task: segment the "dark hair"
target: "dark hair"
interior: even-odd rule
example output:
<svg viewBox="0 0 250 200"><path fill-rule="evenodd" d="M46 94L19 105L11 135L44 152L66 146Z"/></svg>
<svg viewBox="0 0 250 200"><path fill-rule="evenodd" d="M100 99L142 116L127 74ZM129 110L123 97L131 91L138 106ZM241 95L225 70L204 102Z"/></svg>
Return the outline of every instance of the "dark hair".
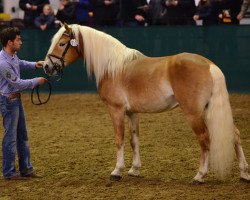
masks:
<svg viewBox="0 0 250 200"><path fill-rule="evenodd" d="M7 27L9 28L5 28L1 31L0 36L2 46L5 47L7 44L9 40L14 41L16 37L16 36L21 34L21 31L16 27Z"/></svg>

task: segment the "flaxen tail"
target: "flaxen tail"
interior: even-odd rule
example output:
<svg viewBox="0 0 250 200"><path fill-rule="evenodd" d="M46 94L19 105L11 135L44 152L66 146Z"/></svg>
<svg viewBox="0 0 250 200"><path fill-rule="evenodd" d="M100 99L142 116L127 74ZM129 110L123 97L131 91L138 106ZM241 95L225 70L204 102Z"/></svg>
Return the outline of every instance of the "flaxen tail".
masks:
<svg viewBox="0 0 250 200"><path fill-rule="evenodd" d="M211 65L210 70L213 80L214 84L213 85L212 95L209 102L208 108L205 115L205 118L210 138L210 159L211 169L214 171L218 178L223 179L226 175L230 174L234 157L234 141L235 143L234 126L232 112L229 100L229 96L226 87L225 79L223 74L219 68L215 65Z"/></svg>

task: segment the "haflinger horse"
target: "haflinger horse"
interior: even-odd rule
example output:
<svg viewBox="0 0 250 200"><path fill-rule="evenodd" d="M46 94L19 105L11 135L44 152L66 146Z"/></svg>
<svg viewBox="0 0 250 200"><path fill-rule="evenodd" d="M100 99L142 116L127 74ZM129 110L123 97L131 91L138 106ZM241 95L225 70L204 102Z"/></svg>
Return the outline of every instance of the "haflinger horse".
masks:
<svg viewBox="0 0 250 200"><path fill-rule="evenodd" d="M106 33L87 27L74 24L70 25L64 24L54 36L43 66L46 73L50 75L58 74L64 68L80 58L86 62L86 68L89 76L95 76L97 86L99 95L102 101L107 105L113 124L117 149L117 160L115 168L111 174L111 180L120 180L122 176L122 172L125 167L124 160L124 119L126 115L129 119L131 138L130 142L133 150L133 157L132 166L127 173L132 176L140 176L141 162L139 152L139 136L138 113L156 113L172 109L179 105L187 119L188 123L196 135L201 148L200 164L197 175L192 179L196 183L203 183L206 174L208 170L208 162L219 179L224 178L230 174L234 157L234 149L239 160L240 176L242 181L250 182L250 177L248 171L248 166L243 151L240 140L240 134L233 121L232 113L224 76L220 69L212 62L206 58L196 54L186 53L181 53L173 56L157 57L147 57L137 50L128 48L116 39Z"/></svg>

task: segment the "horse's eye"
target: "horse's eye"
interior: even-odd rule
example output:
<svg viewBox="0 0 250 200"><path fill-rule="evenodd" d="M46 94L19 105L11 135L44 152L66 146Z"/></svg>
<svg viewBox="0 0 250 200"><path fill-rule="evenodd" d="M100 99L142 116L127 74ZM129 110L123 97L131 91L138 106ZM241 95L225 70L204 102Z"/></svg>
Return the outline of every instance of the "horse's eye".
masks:
<svg viewBox="0 0 250 200"><path fill-rule="evenodd" d="M65 43L59 43L60 48L61 47L65 45Z"/></svg>

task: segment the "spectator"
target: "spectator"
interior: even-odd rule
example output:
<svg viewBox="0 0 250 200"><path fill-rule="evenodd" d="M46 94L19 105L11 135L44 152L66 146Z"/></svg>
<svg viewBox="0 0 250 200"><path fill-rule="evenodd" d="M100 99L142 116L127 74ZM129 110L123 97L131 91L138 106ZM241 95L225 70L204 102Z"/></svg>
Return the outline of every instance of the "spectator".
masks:
<svg viewBox="0 0 250 200"><path fill-rule="evenodd" d="M31 28L29 27L34 27L34 22L35 18L41 14L42 12L43 6L50 3L49 0L19 0L19 6L24 12L24 23L26 27Z"/></svg>
<svg viewBox="0 0 250 200"><path fill-rule="evenodd" d="M244 0L241 6L241 8L240 12L237 16L237 18L239 21L244 17L247 12L248 9L250 5L250 0Z"/></svg>
<svg viewBox="0 0 250 200"><path fill-rule="evenodd" d="M78 24L85 25L89 25L90 21L90 12L91 8L90 4L90 0L79 0L75 1L76 3L76 20Z"/></svg>
<svg viewBox="0 0 250 200"><path fill-rule="evenodd" d="M219 17L219 19L220 23L225 24L239 24L239 20L237 18L237 14L240 12L241 8L242 0L224 0L221 5L221 10L218 17Z"/></svg>
<svg viewBox="0 0 250 200"><path fill-rule="evenodd" d="M194 24L193 16L195 12L195 1L193 0L162 0L162 4L167 10L167 24L172 25L181 25Z"/></svg>
<svg viewBox="0 0 250 200"><path fill-rule="evenodd" d="M212 9L210 0L200 0L198 4L196 9L196 13L193 17L194 21L201 20L202 20L203 24L203 26L205 26L213 24L212 20L211 19L211 11Z"/></svg>
<svg viewBox="0 0 250 200"><path fill-rule="evenodd" d="M210 0L211 8L210 20L211 24L216 25L220 24L219 23L219 19L218 17L222 9L222 1L224 0Z"/></svg>
<svg viewBox="0 0 250 200"><path fill-rule="evenodd" d="M149 25L165 25L166 23L167 9L161 5L161 0L148 0L149 2L149 8L147 18L147 22L148 20Z"/></svg>
<svg viewBox="0 0 250 200"><path fill-rule="evenodd" d="M72 2L69 1L71 0L60 0L59 5L59 7L56 16L57 20L61 21L63 23L65 22L69 24L73 24L77 22L76 19L76 4Z"/></svg>
<svg viewBox="0 0 250 200"><path fill-rule="evenodd" d="M145 25L146 13L147 9L148 11L148 6L146 0L120 0L120 11L118 15L118 20L120 25L122 26L135 27L143 25Z"/></svg>
<svg viewBox="0 0 250 200"><path fill-rule="evenodd" d="M55 17L54 16L54 12L50 4L45 4L43 8L43 13L39 14L41 15L35 18L35 26L41 30L43 31L50 28L54 28Z"/></svg>
<svg viewBox="0 0 250 200"><path fill-rule="evenodd" d="M137 18L140 24L141 22L141 25L148 26L150 19L151 16L149 16L149 9L150 5L149 7L150 0L142 0L137 3L139 3L137 8L138 10L138 16L142 16L141 17L137 17L136 15L136 20Z"/></svg>
<svg viewBox="0 0 250 200"><path fill-rule="evenodd" d="M94 19L94 24L97 26L115 26L119 7L119 0L90 0L93 9Z"/></svg>

